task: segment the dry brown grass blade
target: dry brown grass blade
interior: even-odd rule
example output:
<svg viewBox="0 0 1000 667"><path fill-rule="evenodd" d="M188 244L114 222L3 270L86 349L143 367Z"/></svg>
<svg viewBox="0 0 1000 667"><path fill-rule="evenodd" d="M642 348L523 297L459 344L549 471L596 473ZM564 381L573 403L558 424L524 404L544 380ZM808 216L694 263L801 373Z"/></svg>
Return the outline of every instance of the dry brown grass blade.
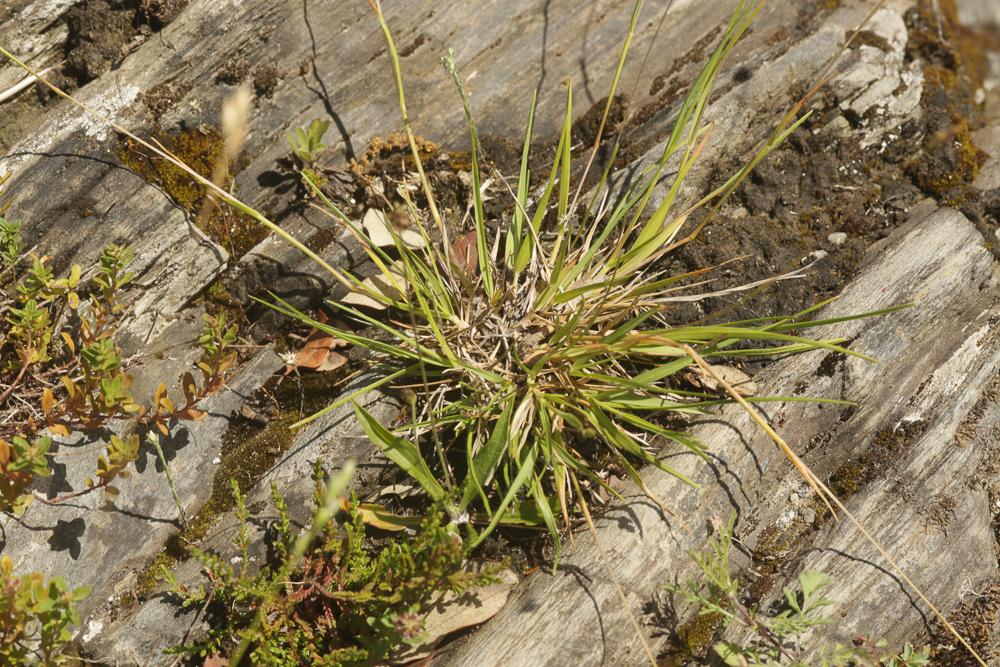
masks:
<svg viewBox="0 0 1000 667"><path fill-rule="evenodd" d="M897 576L905 582L927 606L952 636L956 638L959 642L982 667L987 667L987 664L960 633L956 630L943 614L908 576L897 562L844 505L840 500L811 470L750 404L695 351L688 344L681 347L707 375L711 375L734 401L738 403L747 413L768 435L789 459L797 470L832 512L834 504L846 516L848 520L879 553L889 565Z"/></svg>

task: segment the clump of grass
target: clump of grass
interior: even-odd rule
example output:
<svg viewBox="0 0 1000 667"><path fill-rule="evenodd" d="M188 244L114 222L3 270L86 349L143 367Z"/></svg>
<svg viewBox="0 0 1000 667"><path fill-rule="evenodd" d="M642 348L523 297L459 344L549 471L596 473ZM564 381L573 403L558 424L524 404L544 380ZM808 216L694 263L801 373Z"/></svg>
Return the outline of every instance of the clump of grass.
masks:
<svg viewBox="0 0 1000 667"><path fill-rule="evenodd" d="M854 355L837 340L809 339L792 332L826 322L805 319L815 308L791 316L713 325L670 326L663 317L673 303L704 298L702 271L670 276L659 269L662 258L694 238L752 167L805 120L790 115L746 165L715 190L691 205L681 202L681 186L697 166L710 131L703 114L724 61L749 26L762 3L745 1L738 3L714 51L685 98L660 157L626 191L613 191L607 169L586 205L577 206L584 177L574 184L571 156L572 86L568 85L565 114L555 156L541 188L532 191L530 165L535 99L528 110L520 168L507 219L486 218L481 192L483 177L478 135L469 99L451 53L443 60L463 103L471 145L471 229L465 232L439 215L409 120L395 44L377 2L372 4L386 37L405 127L418 176L397 189L414 224L405 230L357 224L341 213L305 171L302 176L331 215L341 221L367 252L378 271L368 280L339 270L335 275L353 291L350 298L330 304L378 336L318 322L279 300L275 308L369 351L379 377L366 390L390 384L409 386L412 409L410 423L390 431L359 406L354 407L367 434L437 502L445 502L454 520L481 524L480 541L500 523L541 525L558 537L558 514L568 526L572 513L600 487L612 494L603 473L612 462L642 487L637 467L647 463L689 481L655 456L657 442L670 441L703 456L702 446L683 431L668 427L670 416L696 414L728 400L687 386L680 379L698 357L713 361L823 349ZM641 3L637 3L609 98L613 100ZM418 210L409 192L422 188L427 208ZM654 206L654 187L665 181L667 194ZM327 411L356 398L354 393L328 406ZM388 311L387 319L372 315L372 310ZM696 214L702 221L689 230Z"/></svg>
<svg viewBox="0 0 1000 667"><path fill-rule="evenodd" d="M699 161L711 127L702 118L723 60L763 5L762 0L740 0L720 42L684 100L660 160L646 168L625 192L608 186L621 134L593 193L581 209L577 205L606 124L642 4L636 0L612 86L587 164L573 192L569 120L572 116L572 90L568 92L567 113L551 172L541 192L531 191L528 162L534 104L532 100L513 212L507 220L486 219L481 192L480 149L470 106L452 63L445 63L459 84L472 142L473 230L452 242L426 175L406 108L398 54L377 0L369 0L385 34L405 129L417 176L404 178L399 192L417 229L381 229L392 247L388 252L370 236L372 230L346 218L324 196L305 168L302 180L363 244L379 273L366 280L336 268L269 219L162 148L144 140L60 90L0 46L0 53L39 79L55 93L183 171L208 190L211 199L226 202L296 248L354 292L355 302L391 312L386 322L359 308L335 303L358 324L380 330L376 337L313 321L282 302L275 307L364 348L373 354L380 379L327 407L329 411L375 388L401 384L413 410L410 423L391 432L357 407L367 433L437 501L444 503L455 524L471 520L484 526L472 546L503 521L544 526L558 536L555 515L560 510L567 525L571 507L579 507L589 520L587 497L602 485L605 458L593 455L597 449L611 455L641 485L633 464L647 461L675 473L653 459L654 440L669 439L700 453L700 444L664 426L663 416L694 413L725 401L686 388L678 377L684 368L711 379L769 435L829 507L836 506L979 663L985 663L878 542L808 468L750 403L769 398L743 396L707 360L754 355L790 354L820 348L863 357L841 347L842 340L814 340L791 334L796 330L840 320L806 320L822 303L795 315L710 326L668 326L661 314L672 300L703 298L711 293L679 294L681 285L704 272L668 277L657 271L658 261L697 236L747 174L809 116L800 112L830 76L835 58L817 75L815 85L790 109L758 151L722 185L691 205L680 201L681 185ZM670 185L659 204L649 204L660 179ZM423 189L426 209L417 210L408 189ZM865 24L886 1L877 0L861 24ZM838 52L839 57L858 33L857 29ZM508 306L521 318L506 316Z"/></svg>

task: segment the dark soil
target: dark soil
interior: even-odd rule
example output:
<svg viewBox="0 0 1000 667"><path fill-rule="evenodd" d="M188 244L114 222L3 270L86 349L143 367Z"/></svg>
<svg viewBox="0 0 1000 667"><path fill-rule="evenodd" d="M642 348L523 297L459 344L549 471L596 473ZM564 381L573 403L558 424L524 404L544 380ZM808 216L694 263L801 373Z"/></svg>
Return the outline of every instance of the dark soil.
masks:
<svg viewBox="0 0 1000 667"><path fill-rule="evenodd" d="M155 30L161 29L176 18L189 2L189 0L141 0L140 7L140 15L144 21L148 24Z"/></svg>
<svg viewBox="0 0 1000 667"><path fill-rule="evenodd" d="M851 126L860 119L841 119L844 132L834 132L825 126L839 116L834 99L819 99L819 112L759 165L714 222L696 240L676 252L669 267L676 272L718 265L737 256L745 259L722 268L710 289L733 287L811 265L805 278L779 282L750 292L677 307L667 317L674 321L708 318L717 320L792 314L838 293L856 273L867 248L909 218L907 211L925 195L961 209L989 238L1000 219L1000 192L983 194L970 187L985 156L972 142L971 133L982 124L981 112L973 100L983 73L981 50L969 44L967 32L957 24L951 2L942 2L944 43L938 38L937 23L929 24L930 2L923 1L905 15L911 33L906 56L924 63L925 84L920 118L901 127L899 140L883 152L860 149ZM710 181L713 188L737 168L737 163L720 165L717 177ZM831 233L846 233L846 240L837 246L828 239Z"/></svg>
<svg viewBox="0 0 1000 667"><path fill-rule="evenodd" d="M698 304L677 305L667 316L671 321L692 321L708 316L716 320L792 314L838 293L855 274L867 247L908 218L907 211L921 196L919 190L904 177L900 165L877 155L861 151L852 135L837 136L828 131L812 132L830 118L821 114L790 137L786 144L761 163L714 222L708 225L698 238L676 252L669 267L676 273L717 265L743 257L715 273L716 280L705 289L718 290L772 277L811 265L805 277L772 284L749 292L711 299ZM739 166L735 163L723 166L712 183L719 182ZM832 233L846 233L846 240L838 244L829 239Z"/></svg>
<svg viewBox="0 0 1000 667"><path fill-rule="evenodd" d="M137 8L134 2L123 0L92 0L74 7L67 12L66 19L69 32L65 47L66 51L65 74L75 78L79 86L99 77L127 54L127 45L136 33Z"/></svg>

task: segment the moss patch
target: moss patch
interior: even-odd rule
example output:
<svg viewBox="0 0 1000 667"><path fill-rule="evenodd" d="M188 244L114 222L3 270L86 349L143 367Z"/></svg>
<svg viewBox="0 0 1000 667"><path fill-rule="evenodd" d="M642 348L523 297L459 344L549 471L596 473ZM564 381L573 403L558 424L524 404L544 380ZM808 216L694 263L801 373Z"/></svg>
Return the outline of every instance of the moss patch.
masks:
<svg viewBox="0 0 1000 667"><path fill-rule="evenodd" d="M251 218L206 196L207 189L178 167L167 161L148 154L127 138L119 148L118 154L124 165L138 174L151 184L162 189L178 206L188 213L194 223L214 241L226 249L234 259L241 257L267 236L267 230ZM158 137L159 141L180 160L205 177L212 178L217 166L224 158L224 141L218 129L201 127L196 129L185 129ZM220 185L225 189L231 188L233 176L231 168Z"/></svg>
<svg viewBox="0 0 1000 667"><path fill-rule="evenodd" d="M829 488L843 501L856 493L872 480L883 477L922 434L926 429L926 423L920 419L915 421L903 421L894 427L883 428L875 435L865 451L836 470L830 478Z"/></svg>
<svg viewBox="0 0 1000 667"><path fill-rule="evenodd" d="M706 658L714 640L723 626L723 617L718 613L704 614L699 613L676 629L675 634L671 641L671 645L660 658L659 663L660 667L679 667L690 664L694 661Z"/></svg>
<svg viewBox="0 0 1000 667"><path fill-rule="evenodd" d="M922 95L924 147L906 166L906 172L923 191L952 205L960 205L966 196L965 190L977 175L987 155L972 143L971 131L981 123L981 111L975 103L975 91L981 86L986 67L984 52L976 38L959 23L954 0L922 0L905 15L909 33L908 56L924 60L924 87Z"/></svg>
<svg viewBox="0 0 1000 667"><path fill-rule="evenodd" d="M949 621L955 628L970 644L983 659L992 664L997 655L991 647L994 633L1000 618L1000 581L994 579L983 591L967 596L957 609L949 614ZM936 667L974 667L979 664L962 646L958 645L953 636L935 619L931 625L929 645L935 647L929 664Z"/></svg>

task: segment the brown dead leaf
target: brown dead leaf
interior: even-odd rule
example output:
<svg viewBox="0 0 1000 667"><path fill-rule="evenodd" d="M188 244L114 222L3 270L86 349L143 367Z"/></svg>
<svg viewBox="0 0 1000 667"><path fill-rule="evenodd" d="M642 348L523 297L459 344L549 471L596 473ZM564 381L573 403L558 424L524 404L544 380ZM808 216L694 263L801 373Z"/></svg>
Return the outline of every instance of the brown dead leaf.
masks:
<svg viewBox="0 0 1000 667"><path fill-rule="evenodd" d="M333 371L343 366L348 362L346 357L334 351L335 348L346 346L347 342L339 338L314 330L307 339L306 343L295 355L295 367L311 369L320 372Z"/></svg>
<svg viewBox="0 0 1000 667"><path fill-rule="evenodd" d="M202 667L229 667L229 659L216 654L211 656L206 657L203 663Z"/></svg>
<svg viewBox="0 0 1000 667"><path fill-rule="evenodd" d="M452 261L467 277L471 278L475 276L478 270L478 258L476 242L476 231L472 230L461 235L452 243L451 254Z"/></svg>
<svg viewBox="0 0 1000 667"><path fill-rule="evenodd" d="M424 634L426 638L422 643L397 656L395 663L410 663L430 655L437 644L445 637L460 630L484 623L498 613L506 603L511 592L520 579L512 570L506 569L500 572L496 583L469 590L459 595L449 592L441 594L431 603L431 610L424 620Z"/></svg>

